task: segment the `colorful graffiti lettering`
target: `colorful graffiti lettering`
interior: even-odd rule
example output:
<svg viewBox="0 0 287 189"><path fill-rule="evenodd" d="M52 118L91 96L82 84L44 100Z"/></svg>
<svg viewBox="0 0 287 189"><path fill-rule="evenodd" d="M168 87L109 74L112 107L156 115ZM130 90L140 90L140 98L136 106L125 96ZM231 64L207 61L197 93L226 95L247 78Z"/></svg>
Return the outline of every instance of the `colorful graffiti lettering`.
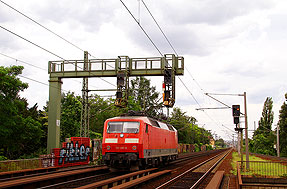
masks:
<svg viewBox="0 0 287 189"><path fill-rule="evenodd" d="M71 143L67 143L66 146L66 148L62 148L60 151L60 153L59 164L66 163L72 163L82 161L86 161L90 153L90 148L89 146L85 147L83 143L79 148L78 140L75 144L75 147L73 142L73 140Z"/></svg>
<svg viewBox="0 0 287 189"><path fill-rule="evenodd" d="M63 148L57 148L53 149L53 153L55 154L55 165L60 167L65 166L72 166L82 164L86 164L89 162L89 158L91 151L89 144L90 144L90 139L85 137L71 137L71 142L67 142L63 143Z"/></svg>

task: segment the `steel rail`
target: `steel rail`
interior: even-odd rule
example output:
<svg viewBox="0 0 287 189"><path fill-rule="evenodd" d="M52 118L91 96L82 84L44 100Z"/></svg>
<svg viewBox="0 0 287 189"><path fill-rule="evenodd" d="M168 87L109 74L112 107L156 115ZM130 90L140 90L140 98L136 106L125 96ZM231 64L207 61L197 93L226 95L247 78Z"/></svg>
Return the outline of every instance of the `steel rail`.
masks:
<svg viewBox="0 0 287 189"><path fill-rule="evenodd" d="M78 170L90 168L103 167L101 166L83 166L79 167L74 167L64 168L52 167L58 170L52 171L48 171L50 170L46 169L47 171L46 172L42 172L30 174L28 174L24 171L23 170L22 175L18 176L16 176L0 179L0 182L5 182L7 181L20 179L32 177L44 175L55 174L55 173L66 172ZM9 173L8 171L7 174ZM18 173L13 173L16 174Z"/></svg>
<svg viewBox="0 0 287 189"><path fill-rule="evenodd" d="M97 175L95 175L87 177L77 179L68 181L66 181L54 184L45 186L43 187L38 188L38 189L42 189L55 188L55 187L60 188L64 188L64 186L76 184L75 183L81 182L92 179L96 179L110 174L110 172L108 173Z"/></svg>
<svg viewBox="0 0 287 189"><path fill-rule="evenodd" d="M186 174L194 170L210 161L223 154L221 154L221 153L217 155L204 161L201 163L189 169L183 173L177 176L165 183L157 187L156 189L165 188L169 185L170 185L174 182L185 176Z"/></svg>
<svg viewBox="0 0 287 189"><path fill-rule="evenodd" d="M34 187L39 183L43 184L42 185L42 186L47 185L50 181L57 182L57 180L65 179L67 178L72 179L72 177L81 176L79 175L88 174L94 174L94 173L108 170L108 167L104 166L100 167L96 167L92 168L84 169L69 171L67 170L63 172L55 172L52 174L43 175L31 177L17 179L15 180L11 180L3 182L0 183L0 188L23 187L24 184L25 186L26 187Z"/></svg>
<svg viewBox="0 0 287 189"><path fill-rule="evenodd" d="M182 162L187 160L191 160L191 159L200 157L205 156L208 154L209 155L214 154L219 152L220 154L221 152L221 150L214 150L212 151L206 151L202 153L192 154L191 154L188 156L184 156L180 158L176 159L178 160L172 161L171 160L170 164L173 164Z"/></svg>
<svg viewBox="0 0 287 189"><path fill-rule="evenodd" d="M204 175L199 179L198 180L190 189L194 189L195 188L200 184L202 183L202 182L211 171L225 158L231 151L230 149L226 154L217 161L208 171L206 171Z"/></svg>

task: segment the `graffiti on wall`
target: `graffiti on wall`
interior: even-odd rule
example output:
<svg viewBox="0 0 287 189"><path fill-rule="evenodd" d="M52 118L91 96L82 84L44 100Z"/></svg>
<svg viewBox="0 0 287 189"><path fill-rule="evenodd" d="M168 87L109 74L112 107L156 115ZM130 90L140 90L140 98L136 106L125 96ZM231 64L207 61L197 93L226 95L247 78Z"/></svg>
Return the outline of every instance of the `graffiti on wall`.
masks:
<svg viewBox="0 0 287 189"><path fill-rule="evenodd" d="M79 143L77 140L74 144L74 141L73 141L66 143L66 148L62 148L60 151L58 164L67 163L71 163L85 161L88 159L90 152L90 147L83 144L82 143L79 147Z"/></svg>
<svg viewBox="0 0 287 189"><path fill-rule="evenodd" d="M90 155L91 151L90 146L90 138L86 137L71 137L70 141L62 143L62 148L53 148L52 154L54 158L53 157L54 165L57 167L64 167L89 164L90 159Z"/></svg>

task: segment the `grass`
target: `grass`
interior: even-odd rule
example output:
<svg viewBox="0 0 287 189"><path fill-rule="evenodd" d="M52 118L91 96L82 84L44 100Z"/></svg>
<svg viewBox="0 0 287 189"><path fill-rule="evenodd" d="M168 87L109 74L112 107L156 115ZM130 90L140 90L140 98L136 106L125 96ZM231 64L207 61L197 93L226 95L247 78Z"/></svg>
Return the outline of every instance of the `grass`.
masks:
<svg viewBox="0 0 287 189"><path fill-rule="evenodd" d="M282 163L259 163L262 162L271 162L270 160L266 160L259 158L255 156L250 155L249 157L249 161L261 161L258 163L250 163L250 169L247 171L245 168L242 172L241 170L241 174L245 175L249 175L255 177L263 177L261 176L268 177L283 177L283 178L287 177L287 166ZM232 167L231 174L237 175L237 161L241 161L241 157L239 156L237 152L233 152L232 155L232 161L231 163ZM246 159L245 154L243 157L243 161L247 160Z"/></svg>
<svg viewBox="0 0 287 189"><path fill-rule="evenodd" d="M232 161L231 163L232 167L231 174L236 175L237 175L237 161L241 161L241 156L239 156L237 152L233 152L232 155ZM266 162L267 160L262 159L252 155L249 155L249 161L264 161ZM243 157L243 161L246 161L246 157L244 153Z"/></svg>

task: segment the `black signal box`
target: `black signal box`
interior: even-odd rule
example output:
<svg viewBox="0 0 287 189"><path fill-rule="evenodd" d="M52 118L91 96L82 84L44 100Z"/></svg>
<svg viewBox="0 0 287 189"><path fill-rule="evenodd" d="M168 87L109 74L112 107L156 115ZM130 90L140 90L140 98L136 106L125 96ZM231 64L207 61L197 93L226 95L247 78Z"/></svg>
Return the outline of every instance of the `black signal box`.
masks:
<svg viewBox="0 0 287 189"><path fill-rule="evenodd" d="M232 113L233 117L239 117L240 115L240 105L232 105Z"/></svg>
<svg viewBox="0 0 287 189"><path fill-rule="evenodd" d="M123 73L118 73L117 76L117 84L119 87L123 87L125 84L125 74Z"/></svg>

